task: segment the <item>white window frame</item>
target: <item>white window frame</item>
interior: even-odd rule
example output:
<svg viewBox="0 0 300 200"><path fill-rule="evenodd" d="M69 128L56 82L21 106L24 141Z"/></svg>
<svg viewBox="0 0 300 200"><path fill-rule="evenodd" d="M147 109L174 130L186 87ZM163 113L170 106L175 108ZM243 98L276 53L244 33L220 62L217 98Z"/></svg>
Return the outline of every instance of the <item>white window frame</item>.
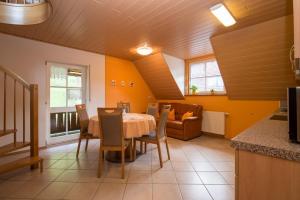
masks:
<svg viewBox="0 0 300 200"><path fill-rule="evenodd" d="M85 92L82 93L83 101L82 103L85 103L88 107L89 97L89 86L90 88L89 81L90 77L89 70L90 70L88 65L66 64L61 63L57 62L46 62L46 89L45 87L46 95L46 103L45 101L46 107L46 145L50 145L69 141L73 140L78 139L79 135L79 132L74 134L68 134L63 136L55 137L50 137L50 125L51 127L50 120L50 113L55 112L72 112L76 111L75 107L59 108L60 107L50 108L50 83L51 67L52 65L56 65L68 68L71 66L73 68L85 68L86 76L85 82L83 83L83 87L85 87Z"/></svg>
<svg viewBox="0 0 300 200"><path fill-rule="evenodd" d="M226 89L224 84L224 90L222 91L214 91L214 93L213 94L209 91L199 91L195 94L192 94L190 88L192 86L191 84L191 80L193 79L200 78L204 78L205 80L205 89L206 87L206 78L209 77L221 77L224 83L223 77L222 74L213 76L207 76L206 73L206 64L207 62L216 61L217 63L216 59L212 58L209 59L201 60L188 63L188 95L222 95L226 95ZM205 76L201 77L191 78L191 65L194 64L198 64L200 63L205 63ZM219 69L219 64L218 67Z"/></svg>

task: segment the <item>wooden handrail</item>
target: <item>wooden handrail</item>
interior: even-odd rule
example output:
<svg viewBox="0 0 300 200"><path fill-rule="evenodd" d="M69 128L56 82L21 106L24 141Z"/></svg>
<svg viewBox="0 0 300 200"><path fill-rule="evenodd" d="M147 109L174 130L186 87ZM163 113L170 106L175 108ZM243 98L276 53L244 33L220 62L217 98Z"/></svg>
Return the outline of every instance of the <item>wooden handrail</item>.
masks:
<svg viewBox="0 0 300 200"><path fill-rule="evenodd" d="M26 166L30 165L32 169L37 168L38 166L37 161L43 160L39 157L38 144L38 84L29 84L23 79L19 76L13 72L1 66L0 67L0 72L3 72L3 85L4 87L3 94L4 95L0 94L0 98L4 97L3 98L3 130L0 130L0 137L8 135L13 133L13 142L6 145L0 145L0 157L5 156L12 155L9 153L14 153L21 152L17 150L30 146L30 156L24 160L19 160L16 162L9 163L8 165L4 164L5 165L0 164L0 174L5 171L9 171L17 168L19 168L15 166ZM17 137L17 133L22 132L17 130L17 115L18 117L17 108L17 104L18 94L22 97L22 108L19 113L23 118L22 123L20 119L20 124L21 122L23 126L22 135L22 141L18 141L18 139L21 140L21 137ZM7 127L7 118L10 116L7 116L7 107L10 107L6 104L13 104L13 129ZM26 114L28 110L30 114L30 142L26 141L26 131L27 127L26 122ZM26 109L28 100L26 93L29 93L29 104L30 102L29 110ZM17 84L20 84L22 89L17 95ZM13 91L7 91L11 84L13 89ZM8 76L13 80L13 82L7 81ZM7 95L7 93L13 93L13 100L11 95ZM42 164L40 161L41 167L42 169Z"/></svg>
<svg viewBox="0 0 300 200"><path fill-rule="evenodd" d="M28 83L18 75L15 73L7 69L0 65L0 71L1 71L5 73L15 80L19 82L21 84L26 88L29 90L30 90L30 84Z"/></svg>

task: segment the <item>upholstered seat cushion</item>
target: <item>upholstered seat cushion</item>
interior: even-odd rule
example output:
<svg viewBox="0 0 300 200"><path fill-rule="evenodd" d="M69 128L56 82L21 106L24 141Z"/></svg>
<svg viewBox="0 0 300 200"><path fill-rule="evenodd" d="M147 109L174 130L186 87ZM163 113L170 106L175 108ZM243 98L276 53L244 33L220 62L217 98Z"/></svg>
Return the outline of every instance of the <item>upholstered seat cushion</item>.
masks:
<svg viewBox="0 0 300 200"><path fill-rule="evenodd" d="M167 124L167 128L172 128L182 130L183 128L183 122L181 121L168 121Z"/></svg>
<svg viewBox="0 0 300 200"><path fill-rule="evenodd" d="M158 140L157 139L155 135L147 135L137 138L136 139L136 140L143 141L152 142L150 141L154 142Z"/></svg>

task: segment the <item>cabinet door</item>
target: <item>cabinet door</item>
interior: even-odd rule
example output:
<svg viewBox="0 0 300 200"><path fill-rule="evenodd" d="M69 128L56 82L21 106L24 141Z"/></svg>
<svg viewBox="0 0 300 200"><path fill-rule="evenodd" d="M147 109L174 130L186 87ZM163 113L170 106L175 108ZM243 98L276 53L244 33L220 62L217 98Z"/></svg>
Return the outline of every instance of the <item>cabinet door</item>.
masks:
<svg viewBox="0 0 300 200"><path fill-rule="evenodd" d="M294 38L295 54L295 58L300 58L300 1L298 0L293 0L294 16Z"/></svg>

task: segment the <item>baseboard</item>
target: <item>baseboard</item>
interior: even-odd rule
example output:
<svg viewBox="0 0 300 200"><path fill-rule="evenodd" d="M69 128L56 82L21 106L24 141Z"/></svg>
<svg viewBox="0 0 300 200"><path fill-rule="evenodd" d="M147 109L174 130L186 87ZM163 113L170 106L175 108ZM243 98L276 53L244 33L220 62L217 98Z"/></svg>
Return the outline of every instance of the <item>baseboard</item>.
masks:
<svg viewBox="0 0 300 200"><path fill-rule="evenodd" d="M224 135L221 135L213 133L206 132L202 132L204 136L205 135L213 137L215 137L219 138L226 139Z"/></svg>

